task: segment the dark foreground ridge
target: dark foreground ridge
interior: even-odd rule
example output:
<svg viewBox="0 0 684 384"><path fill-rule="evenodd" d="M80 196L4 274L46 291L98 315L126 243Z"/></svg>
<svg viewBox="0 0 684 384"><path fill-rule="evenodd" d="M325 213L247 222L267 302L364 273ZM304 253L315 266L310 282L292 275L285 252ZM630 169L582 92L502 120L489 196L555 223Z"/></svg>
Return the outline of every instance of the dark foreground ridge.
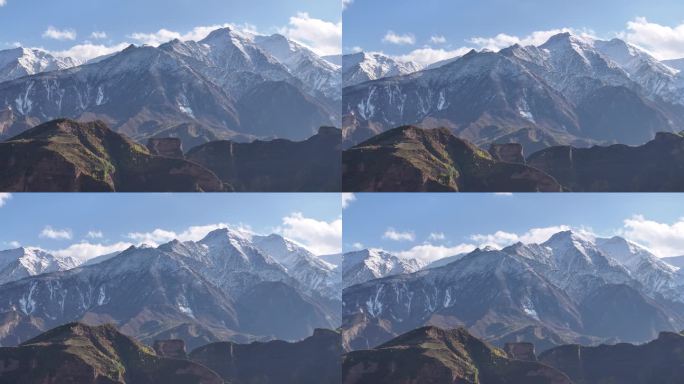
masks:
<svg viewBox="0 0 684 384"><path fill-rule="evenodd" d="M642 345L622 344L587 347L576 345L566 345L549 350L536 357L531 343L507 343L505 351L494 347L476 338L463 329L445 330L434 327L424 327L404 334L383 345L373 349L348 353L343 359L343 384L419 383L426 384L461 383L514 384L566 383L587 384L619 383L624 384L680 384L684 375L684 335L665 331L655 340Z"/></svg>
<svg viewBox="0 0 684 384"><path fill-rule="evenodd" d="M505 383L536 384L571 384L570 379L559 370L534 361L525 361L512 359L502 350L489 345L470 335L465 329L445 330L434 327L425 327L410 332L372 350L357 351L347 354L343 361L343 384L352 384L419 383L423 384L474 383L501 384Z"/></svg>
<svg viewBox="0 0 684 384"><path fill-rule="evenodd" d="M106 384L157 384L161 383L186 384L339 384L341 379L340 357L342 353L339 333L327 330L316 330L312 336L301 341L292 343L277 341L250 344L220 343L210 344L186 354L183 342L178 340L158 341L152 349L119 332L112 325L94 326L72 323L51 330L17 347L0 348L0 384L19 383L27 384L52 383Z"/></svg>
<svg viewBox="0 0 684 384"><path fill-rule="evenodd" d="M343 153L343 191L358 192L376 191L381 192L443 192L450 191L473 192L559 192L563 189L553 178L538 170L523 164L508 163L496 160L488 153L470 143L455 136L447 129L423 129L411 126L404 126L383 133Z"/></svg>
<svg viewBox="0 0 684 384"><path fill-rule="evenodd" d="M447 129L428 129L406 126L387 131L343 153L343 189L350 192L363 191L393 192L446 191L479 192L558 192L562 191L581 192L671 192L684 191L684 135L658 132L654 140L640 146L615 145L578 148L567 146L556 146L544 149L525 158L522 144L493 144L487 152L456 136Z"/></svg>
<svg viewBox="0 0 684 384"><path fill-rule="evenodd" d="M10 192L223 192L231 191L268 192L303 192L340 191L341 130L333 128L321 128L318 134L303 142L279 140L238 144L230 141L211 142L194 148L186 155L182 152L181 140L169 138L151 138L147 148L111 130L102 121L84 123L63 119L59 119L40 125L0 144L0 190Z"/></svg>

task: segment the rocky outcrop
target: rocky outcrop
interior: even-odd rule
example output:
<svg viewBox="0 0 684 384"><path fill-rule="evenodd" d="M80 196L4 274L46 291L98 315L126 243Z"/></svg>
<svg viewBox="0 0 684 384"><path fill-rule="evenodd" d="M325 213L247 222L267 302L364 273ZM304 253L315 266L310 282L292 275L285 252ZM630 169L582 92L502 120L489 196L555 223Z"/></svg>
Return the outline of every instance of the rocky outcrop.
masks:
<svg viewBox="0 0 684 384"><path fill-rule="evenodd" d="M239 143L231 141L217 141L198 146L187 153L187 159L203 166L212 171L224 182L234 187L236 191L263 192L340 192L341 174L341 130L330 127L324 127L319 130L318 134L302 142L295 142L286 140L256 141L249 143Z"/></svg>
<svg viewBox="0 0 684 384"><path fill-rule="evenodd" d="M227 382L241 384L255 383L266 384L339 384L341 375L340 366L340 357L342 353L340 334L334 331L317 329L312 336L299 342L290 343L282 341L274 341L263 343L241 344L226 342L215 343L193 350L190 355L190 359L214 370Z"/></svg>
<svg viewBox="0 0 684 384"><path fill-rule="evenodd" d="M574 192L671 192L684 191L684 137L678 134L668 133L658 133L653 140L642 146L613 145L605 147L597 146L590 148L576 148L568 146L552 147L535 153L528 158L528 164L552 176L565 187Z"/></svg>
<svg viewBox="0 0 684 384"><path fill-rule="evenodd" d="M645 384L655 383L664 384L680 384L684 375L684 336L676 333L664 332L655 340L643 345L622 344L591 347L576 345L568 345L555 348L545 352L538 357L541 362L565 372L575 383L600 383Z"/></svg>
<svg viewBox="0 0 684 384"><path fill-rule="evenodd" d="M506 353L510 358L518 360L527 361L537 361L534 344L530 343L522 342L517 343L506 343L503 348Z"/></svg>
<svg viewBox="0 0 684 384"><path fill-rule="evenodd" d="M503 162L519 164L525 164L526 161L524 155L523 151L523 147L521 144L513 143L509 143L505 144L492 144L489 149L489 153L495 160Z"/></svg>
<svg viewBox="0 0 684 384"><path fill-rule="evenodd" d="M510 359L505 352L479 340L471 335L465 329L445 330L434 327L427 327L412 331L374 349L352 352L345 355L343 361L343 384L352 384L418 383L425 384L460 383L477 383L500 384L509 383L572 384L569 378L558 370L536 362Z"/></svg>
<svg viewBox="0 0 684 384"><path fill-rule="evenodd" d="M75 121L61 119L42 124L0 144L0 190L10 192L16 191L35 192L101 192L108 191L131 192L178 192L223 191L230 190L229 186L223 183L208 169L186 160L157 156L149 152L146 148L111 130L102 122L80 123Z"/></svg>
<svg viewBox="0 0 684 384"><path fill-rule="evenodd" d="M153 343L153 348L158 356L179 359L187 359L187 353L184 340L158 340Z"/></svg>
<svg viewBox="0 0 684 384"><path fill-rule="evenodd" d="M163 156L173 158L184 158L181 139L177 138L152 138L148 140L147 145L148 150L154 155Z"/></svg>
<svg viewBox="0 0 684 384"><path fill-rule="evenodd" d="M409 126L405 126L388 131L344 152L343 157L343 190L350 192L436 192L451 191L474 192L559 192L563 189L553 178L534 168L523 165L498 161L489 154L467 141L457 138L447 129L425 129Z"/></svg>

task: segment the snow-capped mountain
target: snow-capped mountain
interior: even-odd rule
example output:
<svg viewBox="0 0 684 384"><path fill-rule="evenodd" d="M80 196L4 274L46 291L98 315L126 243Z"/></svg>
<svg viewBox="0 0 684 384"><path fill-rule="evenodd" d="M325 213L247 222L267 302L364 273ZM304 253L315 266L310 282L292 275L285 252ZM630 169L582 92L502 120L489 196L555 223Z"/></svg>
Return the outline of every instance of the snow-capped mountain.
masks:
<svg viewBox="0 0 684 384"><path fill-rule="evenodd" d="M77 60L66 57L56 57L49 53L42 50L19 47L12 49L0 51L0 83L26 76L44 72L60 70L74 67L81 64Z"/></svg>
<svg viewBox="0 0 684 384"><path fill-rule="evenodd" d="M675 103L684 104L684 82L682 78L679 74L680 70L659 61L647 52L631 44L619 39L613 39L609 41L603 41L599 40L595 42L595 48L626 71L630 78L640 85L649 97L661 97L666 100Z"/></svg>
<svg viewBox="0 0 684 384"><path fill-rule="evenodd" d="M644 249L621 238L601 239L569 231L556 234L542 244L516 244L501 250L477 250L441 267L429 268L413 273L385 277L346 288L343 298L343 324L350 332L345 338L355 348L364 348L380 343L397 334L427 324L449 327L464 326L481 337L498 342L517 340L536 342L546 345L562 342L579 342L588 343L609 339L645 342L664 330L675 330L684 327L683 299L671 293L681 288L670 284L675 268L654 258ZM543 329L543 332L528 332L529 329Z"/></svg>
<svg viewBox="0 0 684 384"><path fill-rule="evenodd" d="M75 68L36 74L0 84L0 136L11 136L39 123L56 118L101 119L118 131L139 140L184 124L199 126L221 138L232 138L241 141L257 138L282 138L304 140L315 134L320 127L340 125L339 69L300 45L277 36L261 37L225 28L214 31L200 42L175 40L158 46L130 47L118 53ZM257 39L276 53L271 54L257 44ZM290 55L278 48L281 44L291 48Z"/></svg>
<svg viewBox="0 0 684 384"><path fill-rule="evenodd" d="M341 89L342 83L340 67L317 55L309 49L279 34L275 34L270 36L256 36L254 40L259 47L270 54L289 69L291 73L305 84L307 90L313 94L319 92L333 100L341 100Z"/></svg>
<svg viewBox="0 0 684 384"><path fill-rule="evenodd" d="M327 297L305 277L313 275L299 248L291 246L292 255L278 245L275 237L258 237L248 232L220 228L196 243L173 241L155 248L147 246L133 247L97 264L27 278L0 286L4 301L0 305L0 313L11 313L27 321L39 324L44 329L75 320L97 323L113 322L128 333L147 339L174 329L191 327L201 333L200 337L213 340L226 339L248 340L255 337L274 337L286 339L298 339L309 335L316 327L333 328L339 326L339 293L334 297ZM32 336L35 330L21 328L13 331L21 341ZM258 247L257 242L273 251L282 264ZM297 271L290 271L283 265L296 262ZM19 327L21 322L13 321L0 326ZM286 239L279 244L292 245Z"/></svg>
<svg viewBox="0 0 684 384"><path fill-rule="evenodd" d="M403 62L381 53L373 52L361 52L357 53L344 55L342 58L342 75L343 83L345 87L383 78L388 77L404 75L419 71L423 68L418 64L414 62Z"/></svg>
<svg viewBox="0 0 684 384"><path fill-rule="evenodd" d="M651 140L658 131L677 132L684 120L679 97L684 89L676 69L659 62L644 52L619 40L602 41L562 32L538 47L514 45L498 52L474 51L438 67L432 67L408 76L393 76L344 88L343 114L345 139L352 145L382 131L404 125L450 128L454 133L479 145L515 141L534 151L546 145L565 145L584 146L603 143L619 143L639 145Z"/></svg>
<svg viewBox="0 0 684 384"><path fill-rule="evenodd" d="M367 249L359 251L345 253L343 256L342 269L343 282L345 287L363 283L367 281L387 276L416 272L424 266L415 259L404 259L378 249Z"/></svg>
<svg viewBox="0 0 684 384"><path fill-rule="evenodd" d="M70 256L58 257L40 249L30 247L26 248L22 248L0 251L0 285L13 281L22 279L29 276L33 276L45 273L69 270L82 264L87 260L81 260Z"/></svg>
<svg viewBox="0 0 684 384"><path fill-rule="evenodd" d="M288 273L300 283L312 291L315 291L326 297L339 300L341 297L341 288L342 280L337 267L316 256L303 247L277 234L273 234L268 236L254 236L252 240L257 248L274 259L284 267Z"/></svg>
<svg viewBox="0 0 684 384"><path fill-rule="evenodd" d="M650 294L659 293L672 300L680 301L684 301L684 275L680 272L680 268L669 264L667 259L661 259L656 256L647 249L637 244L623 238L617 236L609 239L600 238L596 240L596 244L603 253L616 260L626 268L628 269L632 277L641 283Z"/></svg>

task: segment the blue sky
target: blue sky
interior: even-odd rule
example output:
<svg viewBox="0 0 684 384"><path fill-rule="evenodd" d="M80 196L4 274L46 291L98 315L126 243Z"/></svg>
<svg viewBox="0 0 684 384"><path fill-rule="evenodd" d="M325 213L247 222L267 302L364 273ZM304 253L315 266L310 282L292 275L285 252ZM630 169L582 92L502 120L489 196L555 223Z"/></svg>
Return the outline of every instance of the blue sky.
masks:
<svg viewBox="0 0 684 384"><path fill-rule="evenodd" d="M86 243L89 247L72 248L73 251L97 252L102 249L119 248L141 243L160 244L175 238L186 240L200 236L220 225L247 226L257 233L271 233L276 231L323 253L339 251L341 240L341 203L339 195L333 194L80 194L16 194L0 196L0 222L2 226L0 233L0 249L14 248L18 243L25 246L34 246L49 250L65 250L75 245Z"/></svg>
<svg viewBox="0 0 684 384"><path fill-rule="evenodd" d="M619 33L634 34L630 40L659 54L684 56L684 48L670 53L673 44L684 42L684 30L675 28L684 23L684 2L676 0L649 1L645 0L577 0L573 1L545 0L424 0L419 2L403 0L354 0L344 11L344 48L348 51L357 46L367 51L380 51L393 55L405 55L414 50L428 46L433 50L454 51L465 47L480 48L482 44L475 44L470 40L475 37L491 38L503 33L523 39L536 31L546 31L564 28L570 28L580 31L589 30L599 37L612 37ZM396 39L404 44L393 44L383 40L390 30L397 36L413 36L414 43ZM629 28L628 23L639 18L645 18L647 22ZM669 28L665 33L656 34L659 26ZM431 42L431 37L443 37L445 41Z"/></svg>
<svg viewBox="0 0 684 384"><path fill-rule="evenodd" d="M599 236L610 236L618 234L650 248L660 256L684 255L684 195L676 194L523 194L507 195L485 194L354 194L355 200L350 202L344 212L344 247L347 252L357 247L380 248L409 256L418 256L430 258L449 256L485 244L505 246L518 241L529 242L545 241L549 234L569 228L586 231Z"/></svg>
<svg viewBox="0 0 684 384"><path fill-rule="evenodd" d="M139 43L143 41L130 37L137 33L151 34L163 29L185 34L200 26L222 25L228 23L239 25L248 24L263 33L273 33L283 28L289 28L300 41L319 47L329 46L334 28L316 35L307 30L307 26L314 26L317 20L327 21L333 28L341 19L341 3L337 0L171 0L146 0L142 1L122 0L65 0L55 1L33 0L5 0L5 5L0 7L0 24L2 28L0 47L8 47L16 42L28 47L41 47L51 51L65 51L77 45L89 44L97 46L112 47L124 43ZM49 27L62 33L45 34ZM299 24L293 24L292 17L301 19ZM101 33L97 37L92 33Z"/></svg>

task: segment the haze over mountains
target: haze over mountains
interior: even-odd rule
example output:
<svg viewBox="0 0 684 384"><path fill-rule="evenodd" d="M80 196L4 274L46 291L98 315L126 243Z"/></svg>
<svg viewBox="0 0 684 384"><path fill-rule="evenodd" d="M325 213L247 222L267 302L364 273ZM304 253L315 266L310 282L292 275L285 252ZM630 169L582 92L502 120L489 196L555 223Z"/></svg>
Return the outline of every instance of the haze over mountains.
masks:
<svg viewBox="0 0 684 384"><path fill-rule="evenodd" d="M243 341L269 339L297 340L310 336L315 328L335 329L340 324L341 277L336 268L295 243L278 235L262 236L240 231L221 229L210 233L199 242L172 242L156 247L134 247L90 265L84 260L54 256L44 251L20 249L2 253L2 297L6 299L0 310L3 331L0 335L2 345L15 345L51 328L76 320L91 324L114 323L122 332L146 342L168 338L181 338L192 347L223 340Z"/></svg>
<svg viewBox="0 0 684 384"><path fill-rule="evenodd" d="M560 232L542 244L516 244L500 250L486 249L451 258L446 266L433 265L413 273L369 277L366 281L345 289L343 300L343 338L345 345L352 349L372 348L401 334L425 325L431 325L447 328L465 327L474 335L501 346L507 342L527 341L535 344L540 351L562 344L579 343L584 345L602 342L644 342L656 338L659 332L684 330L684 277L679 268L669 264L639 245L619 237L607 239L589 237L575 232ZM384 266L395 264L389 256L384 258Z"/></svg>
<svg viewBox="0 0 684 384"><path fill-rule="evenodd" d="M121 52L82 66L70 59L57 59L44 52L25 49L3 51L0 69L0 103L0 138L8 138L38 124L58 118L104 121L118 132L126 134L136 140L175 131L182 125L194 124L200 132L196 135L248 141L258 138L280 138L303 140L315 134L321 126L339 126L341 97L340 88L341 80L340 67L318 56L307 48L280 35L260 36L224 28L215 31L199 42L174 40L159 46L131 46Z"/></svg>
<svg viewBox="0 0 684 384"><path fill-rule="evenodd" d="M528 149L557 145L583 146L616 143L639 145L653 139L657 132L679 132L684 124L684 83L675 62L660 62L641 49L618 39L606 41L563 33L554 36L538 47L514 45L496 52L486 51L473 51L441 66L400 76L388 77L353 85L345 83L343 102L344 134L347 145L353 145L388 129L411 124L429 128L447 127L458 136L479 145L486 145L497 142L518 142Z"/></svg>

